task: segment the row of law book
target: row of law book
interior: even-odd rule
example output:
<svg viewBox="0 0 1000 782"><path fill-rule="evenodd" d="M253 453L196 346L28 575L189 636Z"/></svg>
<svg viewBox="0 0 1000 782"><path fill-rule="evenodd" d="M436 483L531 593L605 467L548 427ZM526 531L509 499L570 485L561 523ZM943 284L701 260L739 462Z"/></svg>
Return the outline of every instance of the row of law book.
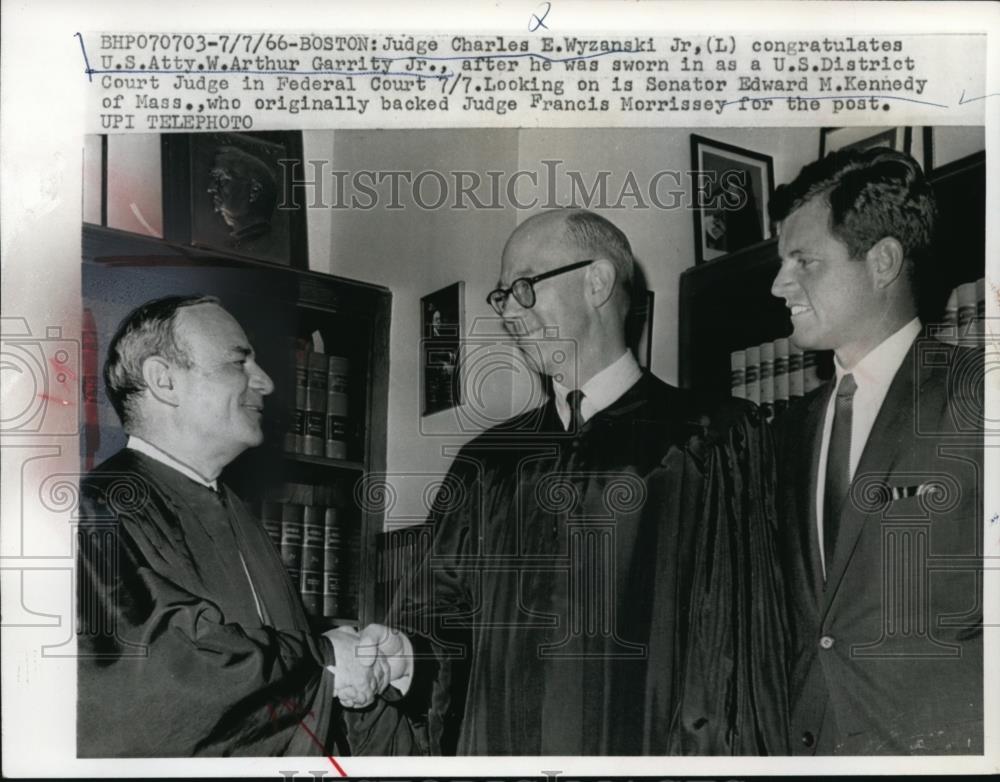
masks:
<svg viewBox="0 0 1000 782"><path fill-rule="evenodd" d="M951 291L946 305L942 328L936 330L935 336L942 341L956 344L969 337L983 336L985 332L985 277L975 281L960 284Z"/></svg>
<svg viewBox="0 0 1000 782"><path fill-rule="evenodd" d="M306 612L312 616L357 618L360 586L361 546L359 525L336 492L325 487L300 484L285 484L282 489L261 503L261 522L278 551L293 583L298 584Z"/></svg>
<svg viewBox="0 0 1000 782"><path fill-rule="evenodd" d="M351 382L350 361L346 358L299 346L295 351L295 409L290 429L285 438L284 448L287 452L337 459L348 459L351 424L349 416L349 390Z"/></svg>
<svg viewBox="0 0 1000 782"><path fill-rule="evenodd" d="M804 351L792 345L788 337L731 352L731 396L750 400L760 406L766 418L771 418L785 409L789 402L811 391L822 383L818 373L818 351Z"/></svg>

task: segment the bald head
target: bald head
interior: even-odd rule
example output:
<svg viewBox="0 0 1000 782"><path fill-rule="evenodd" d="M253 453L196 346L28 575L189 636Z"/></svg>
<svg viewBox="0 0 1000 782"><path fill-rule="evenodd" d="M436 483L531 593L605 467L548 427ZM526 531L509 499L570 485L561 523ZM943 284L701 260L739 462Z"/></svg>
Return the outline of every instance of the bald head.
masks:
<svg viewBox="0 0 1000 782"><path fill-rule="evenodd" d="M499 289L508 290L516 280L531 280L547 273L551 275L532 283L528 298L508 294L499 308L509 331L538 370L558 379L559 374L566 374L558 359L567 353L566 346L554 344L556 340L570 343L578 362L578 370L572 373L580 383L621 356L625 349L624 334L634 262L628 240L620 230L606 219L588 211L563 209L540 213L524 221L508 239L503 251ZM538 361L530 358L533 351L542 356Z"/></svg>
<svg viewBox="0 0 1000 782"><path fill-rule="evenodd" d="M629 241L623 232L610 221L591 211L580 209L559 209L536 214L524 221L510 237L504 251L515 241L527 241L576 251L577 257L608 260L614 267L615 275L616 303L621 305L627 314L630 299L634 274L635 260ZM538 272L549 270L539 268Z"/></svg>

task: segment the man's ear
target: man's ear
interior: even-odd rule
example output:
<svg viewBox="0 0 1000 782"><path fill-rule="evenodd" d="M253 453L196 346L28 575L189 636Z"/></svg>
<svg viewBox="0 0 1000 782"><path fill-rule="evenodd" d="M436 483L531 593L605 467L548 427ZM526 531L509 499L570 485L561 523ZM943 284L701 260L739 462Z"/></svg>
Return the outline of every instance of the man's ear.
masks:
<svg viewBox="0 0 1000 782"><path fill-rule="evenodd" d="M597 259L586 269L586 294L588 302L596 308L601 306L610 299L614 291L617 275L617 271L613 263L605 259Z"/></svg>
<svg viewBox="0 0 1000 782"><path fill-rule="evenodd" d="M151 356L142 363L142 374L146 387L153 397L162 403L174 407L179 406L179 401L174 373L174 369L171 364L161 357L157 356Z"/></svg>
<svg viewBox="0 0 1000 782"><path fill-rule="evenodd" d="M905 261L905 254L900 242L895 237L883 237L867 251L865 258L873 275L873 279L877 288L882 289L888 288L901 276Z"/></svg>

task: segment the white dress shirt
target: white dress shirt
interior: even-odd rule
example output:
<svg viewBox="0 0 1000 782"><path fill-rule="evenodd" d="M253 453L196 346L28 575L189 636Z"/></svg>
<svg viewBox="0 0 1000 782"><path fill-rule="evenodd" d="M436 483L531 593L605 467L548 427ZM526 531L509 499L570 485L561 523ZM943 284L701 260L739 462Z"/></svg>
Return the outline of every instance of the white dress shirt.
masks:
<svg viewBox="0 0 1000 782"><path fill-rule="evenodd" d="M851 425L851 443L849 459L849 478L853 478L876 418L891 384L921 328L919 319L914 318L868 353L850 370L845 369L835 360L836 385L830 396L825 415L816 483L816 505L817 533L824 578L826 578L824 542L824 501L828 452L833 423L836 393L845 374L852 374L856 384L856 389L853 399Z"/></svg>
<svg viewBox="0 0 1000 782"><path fill-rule="evenodd" d="M218 491L217 481L207 479L198 473L194 469L136 435L130 435L125 447L144 454L152 459L177 471L194 481L213 490Z"/></svg>
<svg viewBox="0 0 1000 782"><path fill-rule="evenodd" d="M622 356L589 379L580 389L584 395L581 405L581 424L585 422L616 401L638 381L642 374L641 369L630 351L626 350ZM570 390L557 381L552 382L557 412L565 428L569 429L571 413L567 397Z"/></svg>

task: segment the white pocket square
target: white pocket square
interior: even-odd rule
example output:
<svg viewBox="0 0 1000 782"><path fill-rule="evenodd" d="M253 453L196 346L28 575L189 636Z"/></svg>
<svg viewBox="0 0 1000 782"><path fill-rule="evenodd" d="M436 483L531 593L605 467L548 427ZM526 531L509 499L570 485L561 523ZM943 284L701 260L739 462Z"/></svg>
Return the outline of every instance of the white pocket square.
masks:
<svg viewBox="0 0 1000 782"><path fill-rule="evenodd" d="M895 501L912 497L918 497L926 495L933 495L945 492L945 487L939 483L935 482L926 482L913 486L894 486L888 487L891 493L891 497L890 501Z"/></svg>

